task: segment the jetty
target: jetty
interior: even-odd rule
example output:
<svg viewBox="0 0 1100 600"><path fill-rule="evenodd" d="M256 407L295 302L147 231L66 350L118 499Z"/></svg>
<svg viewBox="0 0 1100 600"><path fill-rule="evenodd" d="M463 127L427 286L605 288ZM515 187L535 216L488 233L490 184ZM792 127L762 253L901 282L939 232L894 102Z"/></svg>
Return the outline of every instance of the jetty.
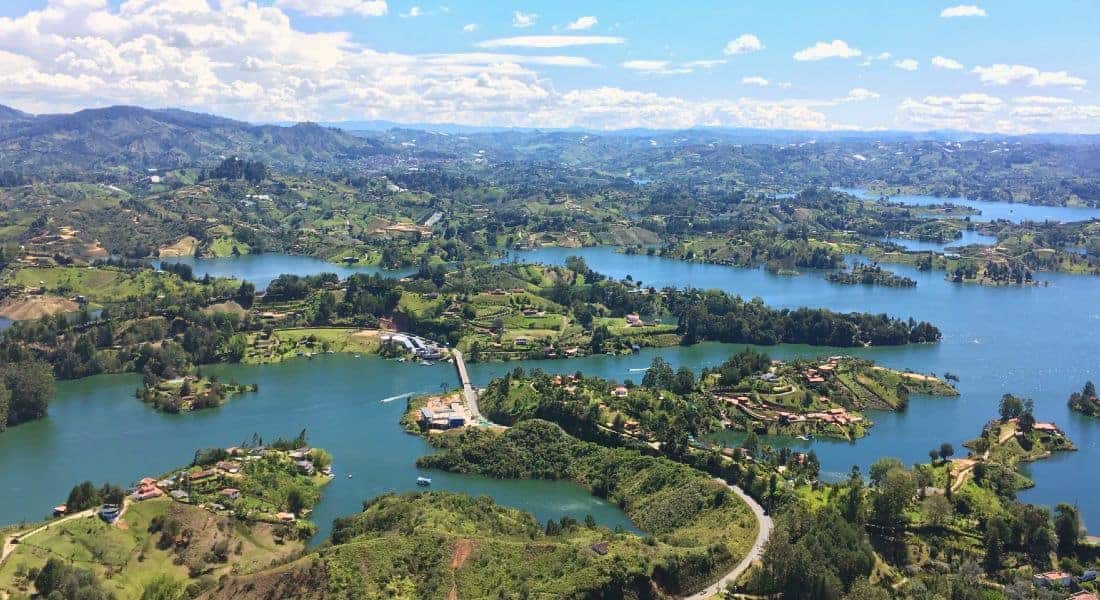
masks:
<svg viewBox="0 0 1100 600"><path fill-rule="evenodd" d="M455 366L457 370L462 387L465 400L469 409L472 418L475 422L479 422L483 420L477 404L478 396L476 389L472 386L462 354L459 350L453 348L452 353Z"/></svg>

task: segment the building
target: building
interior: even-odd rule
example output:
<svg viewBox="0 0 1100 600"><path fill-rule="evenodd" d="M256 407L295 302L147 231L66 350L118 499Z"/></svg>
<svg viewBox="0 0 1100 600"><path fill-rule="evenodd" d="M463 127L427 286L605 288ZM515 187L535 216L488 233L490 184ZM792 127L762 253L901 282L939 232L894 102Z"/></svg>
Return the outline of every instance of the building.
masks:
<svg viewBox="0 0 1100 600"><path fill-rule="evenodd" d="M307 460L299 460L295 462L299 472L306 475L313 475L316 470L314 465L311 461Z"/></svg>
<svg viewBox="0 0 1100 600"><path fill-rule="evenodd" d="M240 498L240 493L238 489L234 488L225 488L219 493L223 496L230 500L236 500Z"/></svg>
<svg viewBox="0 0 1100 600"><path fill-rule="evenodd" d="M1072 575L1061 571L1051 571L1035 575L1034 581L1037 586L1044 587L1050 587L1056 585L1064 587L1069 586L1072 582Z"/></svg>
<svg viewBox="0 0 1100 600"><path fill-rule="evenodd" d="M618 386L614 389L613 394L616 397L626 397L628 394L628 389L624 386Z"/></svg>

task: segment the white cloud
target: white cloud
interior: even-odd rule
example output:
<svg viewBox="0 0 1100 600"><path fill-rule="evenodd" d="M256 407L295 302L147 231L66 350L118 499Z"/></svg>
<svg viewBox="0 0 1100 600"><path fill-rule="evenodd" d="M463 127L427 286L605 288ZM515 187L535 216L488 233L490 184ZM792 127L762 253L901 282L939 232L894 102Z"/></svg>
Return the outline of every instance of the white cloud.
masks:
<svg viewBox="0 0 1100 600"><path fill-rule="evenodd" d="M342 16L348 14L357 14L364 17L372 17L385 15L388 9L387 2L383 0L276 0L275 5L278 7L296 11L306 15L327 17Z"/></svg>
<svg viewBox="0 0 1100 600"><path fill-rule="evenodd" d="M532 26L538 18L538 15L534 13L526 13L516 10L513 15L512 23L514 27L520 28L524 28Z"/></svg>
<svg viewBox="0 0 1100 600"><path fill-rule="evenodd" d="M681 65L672 65L671 61L659 60L632 60L621 63L620 66L627 69L650 75L670 75L691 73L693 69L687 66Z"/></svg>
<svg viewBox="0 0 1100 600"><path fill-rule="evenodd" d="M995 64L987 67L977 66L971 72L977 74L983 83L999 85L1007 85L1015 83L1023 83L1032 87L1063 86L1077 88L1082 88L1087 83L1085 79L1071 75L1065 71L1049 72L1040 71L1037 67L1022 65Z"/></svg>
<svg viewBox="0 0 1100 600"><path fill-rule="evenodd" d="M727 63L727 61L723 59L704 59L700 60L697 60L685 62L684 66L691 68L702 68L707 69Z"/></svg>
<svg viewBox="0 0 1100 600"><path fill-rule="evenodd" d="M916 71L919 67L919 62L916 60L911 58L908 58L896 61L895 60L894 66L900 69L908 71Z"/></svg>
<svg viewBox="0 0 1100 600"><path fill-rule="evenodd" d="M566 27L567 30L587 30L598 24L598 19L594 16L583 16L569 23Z"/></svg>
<svg viewBox="0 0 1100 600"><path fill-rule="evenodd" d="M752 34L745 33L730 41L726 45L724 49L724 54L731 55L743 54L756 52L762 50L764 46L758 37Z"/></svg>
<svg viewBox="0 0 1100 600"><path fill-rule="evenodd" d="M955 70L960 70L965 68L963 64L953 59L936 55L931 62L934 67L938 69Z"/></svg>
<svg viewBox="0 0 1100 600"><path fill-rule="evenodd" d="M940 17L946 18L969 17L987 17L986 10L974 5L958 5L950 7L941 10Z"/></svg>
<svg viewBox="0 0 1100 600"><path fill-rule="evenodd" d="M617 45L625 43L625 39L620 37L604 36L556 35L534 35L532 36L520 36L488 40L477 43L476 46L483 48L516 47L537 48L558 48L574 46L599 45Z"/></svg>
<svg viewBox="0 0 1100 600"><path fill-rule="evenodd" d="M475 23L469 23L464 25L462 29L464 32L469 33L475 32L478 28L478 25Z"/></svg>
<svg viewBox="0 0 1100 600"><path fill-rule="evenodd" d="M509 64L524 65L535 65L565 67L594 67L599 66L586 57L558 55L525 55L490 53L459 53L455 54L435 54L421 55L420 58L431 64L462 65L481 65L485 66Z"/></svg>
<svg viewBox="0 0 1100 600"><path fill-rule="evenodd" d="M741 79L741 83L745 85L753 85L763 87L768 86L770 82L766 78L759 76L748 76Z"/></svg>
<svg viewBox="0 0 1100 600"><path fill-rule="evenodd" d="M860 56L862 54L860 50L850 47L845 41L837 39L830 42L818 42L812 46L796 52L793 57L797 61L817 61L832 58L839 58L846 59Z"/></svg>
<svg viewBox="0 0 1100 600"><path fill-rule="evenodd" d="M851 89L846 96L845 101L861 101L875 99L879 98L881 95L868 89L859 87Z"/></svg>
<svg viewBox="0 0 1100 600"><path fill-rule="evenodd" d="M406 12L401 14L402 17L409 18L415 18L423 15L424 13L422 8L418 5L414 5Z"/></svg>
<svg viewBox="0 0 1100 600"><path fill-rule="evenodd" d="M873 62L879 61L883 61L888 60L892 58L892 54L889 52L882 52L876 55L868 55L860 65L863 67L867 67L871 66Z"/></svg>
<svg viewBox="0 0 1100 600"><path fill-rule="evenodd" d="M1019 104L1059 105L1070 104L1074 102L1068 98L1045 96L1026 96L1022 97L1017 97L1013 98L1013 102Z"/></svg>

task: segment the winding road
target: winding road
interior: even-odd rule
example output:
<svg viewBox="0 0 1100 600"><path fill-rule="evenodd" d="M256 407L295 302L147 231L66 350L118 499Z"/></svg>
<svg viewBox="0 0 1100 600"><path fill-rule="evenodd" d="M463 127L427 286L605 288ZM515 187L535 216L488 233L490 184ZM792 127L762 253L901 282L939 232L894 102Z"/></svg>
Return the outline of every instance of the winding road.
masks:
<svg viewBox="0 0 1100 600"><path fill-rule="evenodd" d="M736 581L745 570L755 561L760 558L765 544L771 535L774 525L773 521L758 503L737 486L728 484L725 480L719 478L715 480L726 486L736 494L750 507L758 523L758 532L753 545L743 559L729 572L720 578L717 582L694 594L685 597L685 600L706 600L718 594L730 584Z"/></svg>

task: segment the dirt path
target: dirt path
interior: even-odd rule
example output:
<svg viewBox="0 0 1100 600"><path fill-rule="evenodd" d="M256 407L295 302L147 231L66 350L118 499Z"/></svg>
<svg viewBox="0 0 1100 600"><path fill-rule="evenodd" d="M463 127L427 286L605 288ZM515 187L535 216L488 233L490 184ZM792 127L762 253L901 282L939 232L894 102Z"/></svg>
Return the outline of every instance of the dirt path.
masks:
<svg viewBox="0 0 1100 600"><path fill-rule="evenodd" d="M685 600L706 600L722 591L726 586L736 581L740 576L752 563L760 558L764 546L771 534L774 524L772 520L758 503L746 494L737 486L730 485L721 479L715 479L736 493L750 508L757 520L758 530L756 540L744 558L728 573L722 577L714 584L694 594L685 597Z"/></svg>
<svg viewBox="0 0 1100 600"><path fill-rule="evenodd" d="M16 540L22 541L26 538L48 529L52 526L61 524L65 522L90 516L96 513L97 508L91 508L49 522L33 529L22 532L17 532L5 538L2 550L0 550L0 565L3 564L11 553L18 548L19 544Z"/></svg>
<svg viewBox="0 0 1100 600"><path fill-rule="evenodd" d="M450 565L453 581L451 590L448 596L448 600L458 600L457 582L454 577L455 571L461 568L468 559L473 549L473 544L472 540L466 539L461 539L457 541L453 550Z"/></svg>

